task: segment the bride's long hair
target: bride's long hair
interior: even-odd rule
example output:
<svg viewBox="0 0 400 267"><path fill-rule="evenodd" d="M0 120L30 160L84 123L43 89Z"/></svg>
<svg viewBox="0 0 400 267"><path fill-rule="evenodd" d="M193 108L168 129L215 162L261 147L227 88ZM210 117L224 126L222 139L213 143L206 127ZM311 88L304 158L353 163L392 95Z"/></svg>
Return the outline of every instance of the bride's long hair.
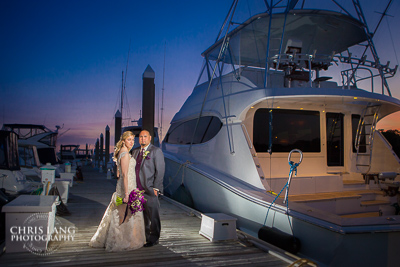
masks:
<svg viewBox="0 0 400 267"><path fill-rule="evenodd" d="M113 160L115 162L117 162L118 156L120 149L123 147L124 143L124 142L128 137L133 136L133 137L135 136L131 131L128 131L124 132L120 138L120 139L115 146Z"/></svg>

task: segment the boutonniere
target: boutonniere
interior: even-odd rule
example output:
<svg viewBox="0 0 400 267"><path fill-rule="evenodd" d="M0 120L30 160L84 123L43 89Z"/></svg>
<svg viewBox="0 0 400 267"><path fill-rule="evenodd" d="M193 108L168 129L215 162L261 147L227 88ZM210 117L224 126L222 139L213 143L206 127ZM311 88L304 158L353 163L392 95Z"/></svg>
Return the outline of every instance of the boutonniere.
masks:
<svg viewBox="0 0 400 267"><path fill-rule="evenodd" d="M145 151L143 154L143 159L145 159L149 160L151 158L147 155L151 152L149 151Z"/></svg>

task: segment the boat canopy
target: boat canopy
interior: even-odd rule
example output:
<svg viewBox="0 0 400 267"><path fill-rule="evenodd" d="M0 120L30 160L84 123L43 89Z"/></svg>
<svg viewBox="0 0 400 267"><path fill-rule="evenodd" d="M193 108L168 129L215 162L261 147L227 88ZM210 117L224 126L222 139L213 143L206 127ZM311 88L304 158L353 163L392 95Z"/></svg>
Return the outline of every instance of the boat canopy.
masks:
<svg viewBox="0 0 400 267"><path fill-rule="evenodd" d="M54 131L52 131L43 125L31 124L3 124L3 126L2 130L12 131L16 133L19 137L21 139L25 139L39 134L46 133L50 133Z"/></svg>
<svg viewBox="0 0 400 267"><path fill-rule="evenodd" d="M287 13L285 24L285 13L280 13L272 14L270 33L270 46L269 58L272 59L275 55L282 54L304 54L313 55L317 59L319 54L324 57L330 56L329 62L335 54L340 53L352 46L367 40L367 36L365 31L361 22L347 15L337 12L321 10L292 10ZM229 49L220 60L225 63L244 66L249 66L265 68L266 64L266 53L268 41L269 22L270 18L268 13L263 13L254 16L236 28L227 35L229 39ZM224 37L201 54L210 60L217 60ZM286 31L282 35L282 30Z"/></svg>

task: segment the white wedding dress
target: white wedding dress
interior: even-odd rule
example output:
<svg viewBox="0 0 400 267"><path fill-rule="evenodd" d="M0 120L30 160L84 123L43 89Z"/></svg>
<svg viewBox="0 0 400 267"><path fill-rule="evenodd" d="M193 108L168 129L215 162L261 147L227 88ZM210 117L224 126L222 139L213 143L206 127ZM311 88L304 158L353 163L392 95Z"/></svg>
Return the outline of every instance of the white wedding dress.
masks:
<svg viewBox="0 0 400 267"><path fill-rule="evenodd" d="M120 177L117 182L116 191L112 196L111 201L105 212L105 213L96 232L89 243L89 246L94 247L102 247L106 249L106 251L120 251L137 249L143 246L146 240L145 236L143 212L137 212L126 221L119 226L119 216L116 207L116 196L124 197L124 192L123 177ZM130 192L136 188L136 180L135 169L136 161L128 152L123 152L118 158L117 165L120 174L122 175L120 163L120 159L127 153L130 158L128 173L128 192Z"/></svg>

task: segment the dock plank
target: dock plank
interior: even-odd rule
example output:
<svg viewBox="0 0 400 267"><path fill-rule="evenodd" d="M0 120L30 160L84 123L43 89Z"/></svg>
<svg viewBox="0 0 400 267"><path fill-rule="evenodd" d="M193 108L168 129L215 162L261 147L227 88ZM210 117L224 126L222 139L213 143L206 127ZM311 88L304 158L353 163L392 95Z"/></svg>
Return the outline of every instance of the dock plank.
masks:
<svg viewBox="0 0 400 267"><path fill-rule="evenodd" d="M88 243L95 232L106 208L115 189L116 179L107 180L105 175L85 165L83 169L84 181L76 184L70 189L68 208L72 215L58 218L65 225L74 225L77 230L73 240L61 242L57 250L46 256L35 255L28 252L20 253L3 253L0 257L0 266L125 266L242 266L246 265L257 266L289 266L287 262L254 246L245 245L239 240L212 242L199 234L201 220L189 212L185 211L163 199L160 200L162 230L159 245L148 248L141 248L137 250L121 252L107 252L103 249L89 247Z"/></svg>

